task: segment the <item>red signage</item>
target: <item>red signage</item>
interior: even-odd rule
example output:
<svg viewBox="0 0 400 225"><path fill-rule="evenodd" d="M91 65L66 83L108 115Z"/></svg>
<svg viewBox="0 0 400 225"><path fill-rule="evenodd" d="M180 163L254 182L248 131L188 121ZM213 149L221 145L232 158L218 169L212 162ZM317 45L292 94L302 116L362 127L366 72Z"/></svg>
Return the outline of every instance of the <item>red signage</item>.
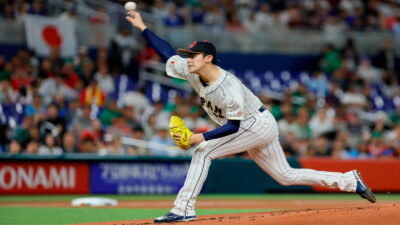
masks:
<svg viewBox="0 0 400 225"><path fill-rule="evenodd" d="M395 192L400 192L400 173L394 171L400 171L400 160L394 159L380 159L358 160L338 160L326 158L327 159L317 158L300 158L299 162L303 168L306 168L324 171L345 172L355 169L359 170L361 174L362 178L371 189L375 192L386 192L390 191ZM337 189L329 189L318 186L313 187L313 189L318 192L337 192Z"/></svg>
<svg viewBox="0 0 400 225"><path fill-rule="evenodd" d="M33 194L38 193L42 194L63 193L89 193L89 167L88 163L82 163L72 162L68 163L54 162L0 162L0 194Z"/></svg>

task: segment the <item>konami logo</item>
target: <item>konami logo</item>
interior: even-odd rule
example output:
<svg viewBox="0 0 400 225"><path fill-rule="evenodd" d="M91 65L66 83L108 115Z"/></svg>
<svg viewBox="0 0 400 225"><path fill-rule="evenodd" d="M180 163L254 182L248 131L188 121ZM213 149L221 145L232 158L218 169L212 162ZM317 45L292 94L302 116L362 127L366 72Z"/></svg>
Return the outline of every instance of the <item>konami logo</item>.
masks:
<svg viewBox="0 0 400 225"><path fill-rule="evenodd" d="M75 176L76 172L74 167L64 167L58 168L51 166L47 172L43 167L39 166L35 168L33 167L24 168L19 166L17 168L9 166L5 166L0 169L0 188L7 190L15 188L20 189L25 185L29 188L34 189L41 185L45 189L59 188L61 187L64 189L75 188Z"/></svg>
<svg viewBox="0 0 400 225"><path fill-rule="evenodd" d="M8 163L6 164L0 163L0 193L51 193L55 192L57 193L82 192L84 190L88 190L88 167L86 164L68 163L61 163L53 162L51 163Z"/></svg>

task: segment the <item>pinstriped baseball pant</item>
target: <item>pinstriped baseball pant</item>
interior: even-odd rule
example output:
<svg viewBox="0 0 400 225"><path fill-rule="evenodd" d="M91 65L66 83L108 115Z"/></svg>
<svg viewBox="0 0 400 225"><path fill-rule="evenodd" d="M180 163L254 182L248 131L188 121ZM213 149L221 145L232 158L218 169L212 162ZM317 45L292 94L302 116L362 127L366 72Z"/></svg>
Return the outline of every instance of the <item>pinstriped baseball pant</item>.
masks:
<svg viewBox="0 0 400 225"><path fill-rule="evenodd" d="M207 141L204 141L196 147L185 182L178 194L171 212L183 216L191 216L195 215L195 205L197 197L207 176L211 160L228 155L247 151L253 160L267 173L278 182L283 185L318 185L330 188L338 188L343 191L351 192L355 192L357 183L356 179L351 171L346 173L330 172L319 171L308 169L295 169L290 167L288 163L278 140L278 130L276 121L270 112L266 110L262 113L258 113L252 118L241 122L241 127L237 133L220 138Z"/></svg>

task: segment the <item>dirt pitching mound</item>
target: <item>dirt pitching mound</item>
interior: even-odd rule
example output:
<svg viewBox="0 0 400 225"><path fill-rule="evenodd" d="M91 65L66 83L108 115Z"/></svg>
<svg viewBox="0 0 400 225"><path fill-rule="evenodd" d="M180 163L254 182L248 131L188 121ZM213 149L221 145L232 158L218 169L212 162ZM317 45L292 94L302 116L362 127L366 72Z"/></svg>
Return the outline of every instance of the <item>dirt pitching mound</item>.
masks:
<svg viewBox="0 0 400 225"><path fill-rule="evenodd" d="M399 224L400 218L400 204L392 203L387 203L383 204L376 204L370 205L361 204L358 206L335 208L311 209L268 212L256 213L226 214L222 215L198 216L197 220L188 222L177 222L172 224L198 225L196 224L208 225L212 225L216 224L223 225L241 224L264 225L301 225L308 224L329 225L333 224L338 225L395 225ZM153 224L153 220L132 220L128 221L118 221L94 223L87 223L84 225L144 225Z"/></svg>

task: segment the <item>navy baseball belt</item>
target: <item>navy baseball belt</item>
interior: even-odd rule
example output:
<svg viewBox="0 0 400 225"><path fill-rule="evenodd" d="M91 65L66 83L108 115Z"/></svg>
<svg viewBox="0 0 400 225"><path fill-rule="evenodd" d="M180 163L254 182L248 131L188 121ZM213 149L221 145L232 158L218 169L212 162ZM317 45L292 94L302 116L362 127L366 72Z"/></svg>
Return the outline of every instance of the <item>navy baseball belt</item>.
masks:
<svg viewBox="0 0 400 225"><path fill-rule="evenodd" d="M264 105L260 107L259 110L261 113L263 112L267 109L266 106L265 107Z"/></svg>

